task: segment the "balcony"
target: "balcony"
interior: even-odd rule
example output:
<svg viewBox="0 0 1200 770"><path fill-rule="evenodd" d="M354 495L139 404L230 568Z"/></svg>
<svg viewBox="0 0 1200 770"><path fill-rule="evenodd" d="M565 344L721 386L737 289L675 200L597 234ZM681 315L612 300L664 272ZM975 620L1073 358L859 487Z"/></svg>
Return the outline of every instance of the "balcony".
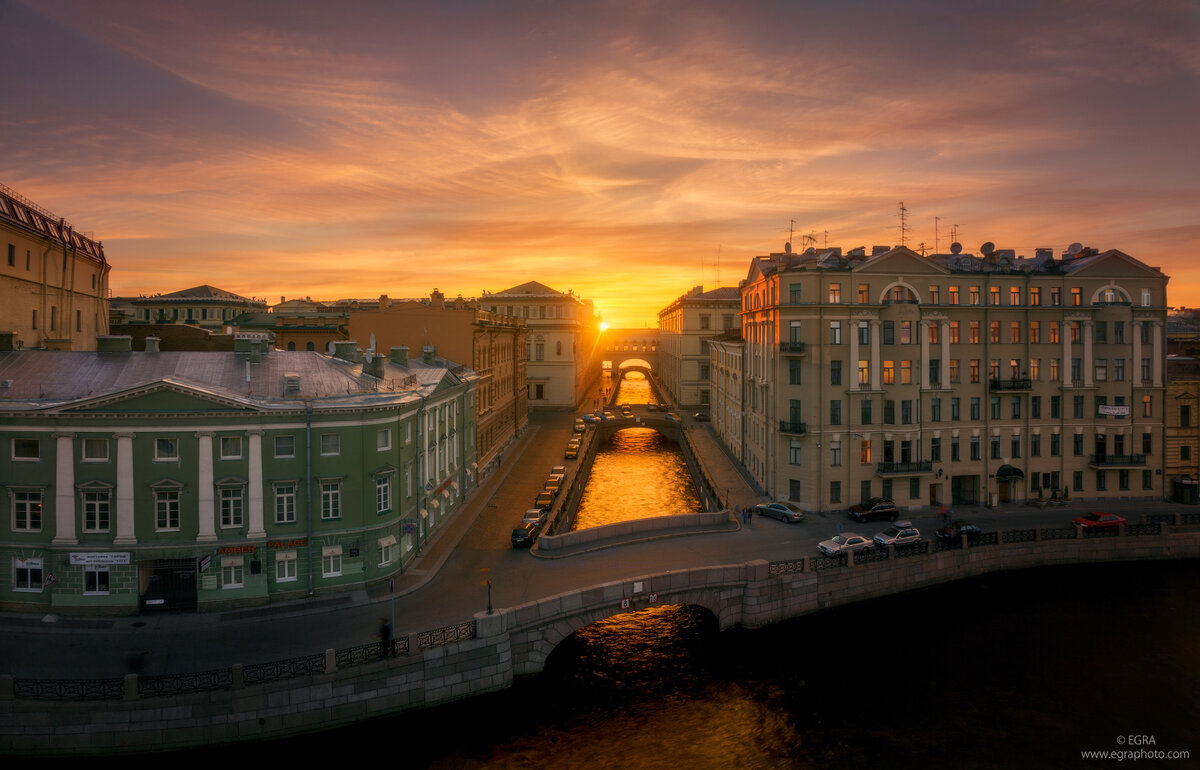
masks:
<svg viewBox="0 0 1200 770"><path fill-rule="evenodd" d="M779 424L779 429L781 433L799 435L807 433L806 423L797 421L785 421L781 420Z"/></svg>
<svg viewBox="0 0 1200 770"><path fill-rule="evenodd" d="M924 461L900 462L878 462L876 465L876 472L880 475L908 475L930 473L932 472L932 460L926 460Z"/></svg>
<svg viewBox="0 0 1200 770"><path fill-rule="evenodd" d="M1089 459L1089 466L1095 468L1142 466L1146 465L1146 454L1133 454L1131 455L1091 455Z"/></svg>
<svg viewBox="0 0 1200 770"><path fill-rule="evenodd" d="M991 391L1011 392L1014 391L1030 391L1032 388L1032 379L1024 378L1026 379L1006 379L1008 380L994 379L990 380L989 387Z"/></svg>
<svg viewBox="0 0 1200 770"><path fill-rule="evenodd" d="M786 354L806 354L806 343L797 341L785 341L779 343L779 350Z"/></svg>

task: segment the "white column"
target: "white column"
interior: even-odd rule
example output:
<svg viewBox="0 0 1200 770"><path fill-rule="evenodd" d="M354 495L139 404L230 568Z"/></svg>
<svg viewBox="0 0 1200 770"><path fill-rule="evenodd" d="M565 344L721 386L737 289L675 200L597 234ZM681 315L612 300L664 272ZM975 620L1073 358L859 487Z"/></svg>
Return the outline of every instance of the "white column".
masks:
<svg viewBox="0 0 1200 770"><path fill-rule="evenodd" d="M850 390L855 391L860 389L858 370L859 355L858 328L858 323L852 319L847 324L849 328L847 330L850 336L850 349L851 359L850 363L851 377L851 381Z"/></svg>
<svg viewBox="0 0 1200 770"><path fill-rule="evenodd" d="M941 382L942 389L950 389L950 323L947 319L941 322L941 349L942 360L940 368Z"/></svg>
<svg viewBox="0 0 1200 770"><path fill-rule="evenodd" d="M1141 363L1142 356L1141 337L1143 325L1143 321L1133 321L1132 325L1133 339L1133 359L1132 363L1133 375L1133 387L1143 387Z"/></svg>
<svg viewBox="0 0 1200 770"><path fill-rule="evenodd" d="M876 319L870 320L871 346L871 361L870 365L871 369L871 388L876 391L881 390L881 357L880 352L881 322Z"/></svg>
<svg viewBox="0 0 1200 770"><path fill-rule="evenodd" d="M1163 326L1161 322L1156 321L1152 323L1153 343L1153 387L1163 387L1163 349L1162 351L1163 337L1162 330Z"/></svg>
<svg viewBox="0 0 1200 770"><path fill-rule="evenodd" d="M209 542L217 540L215 531L216 513L213 459L213 433L197 433L198 445L198 529L197 542Z"/></svg>
<svg viewBox="0 0 1200 770"><path fill-rule="evenodd" d="M135 524L134 493L134 474L132 444L135 434L117 434L116 534L114 544L137 544Z"/></svg>
<svg viewBox="0 0 1200 770"><path fill-rule="evenodd" d="M55 434L56 450L55 534L51 544L74 544L78 542L75 529L75 492L73 448L74 444L74 433Z"/></svg>
<svg viewBox="0 0 1200 770"><path fill-rule="evenodd" d="M1084 350L1083 371L1084 385L1088 387L1093 386L1093 376L1094 372L1093 361L1093 346L1094 324L1090 319L1082 322L1082 327Z"/></svg>
<svg viewBox="0 0 1200 770"><path fill-rule="evenodd" d="M1063 327L1060 331L1062 335L1063 353L1063 358L1061 370L1062 379L1064 386L1070 387L1072 384L1072 355L1071 332L1071 322L1064 320Z"/></svg>
<svg viewBox="0 0 1200 770"><path fill-rule="evenodd" d="M252 430L248 432L249 438L249 487L248 494L250 526L247 534L247 538L265 538L264 519L264 504L262 450L262 432L258 430Z"/></svg>
<svg viewBox="0 0 1200 770"><path fill-rule="evenodd" d="M929 348L929 331L932 322L928 320L921 320L919 323L919 333L921 336L921 361L919 365L921 370L918 374L918 382L923 387L930 387L934 384L929 382L929 363L930 359Z"/></svg>

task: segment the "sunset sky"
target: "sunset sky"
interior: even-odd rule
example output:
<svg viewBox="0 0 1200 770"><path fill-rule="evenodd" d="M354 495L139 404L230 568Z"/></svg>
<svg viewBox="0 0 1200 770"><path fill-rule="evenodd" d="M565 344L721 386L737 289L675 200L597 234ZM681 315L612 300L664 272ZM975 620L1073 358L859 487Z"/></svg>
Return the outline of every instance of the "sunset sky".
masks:
<svg viewBox="0 0 1200 770"><path fill-rule="evenodd" d="M753 256L781 250L795 219L797 251L805 234L844 248L901 243L897 204L909 211L909 246L934 248L936 216L944 252L952 225L968 253L987 240L1032 257L1035 246L1117 248L1168 273L1171 305L1200 305L1200 8L1196 0L979 2L969 0L790 2L388 2L182 2L151 0L0 0L0 181L103 241L116 294L168 292L203 283L277 303L281 295L319 298L480 294L532 280L588 297L614 326L654 325L657 311L692 286L737 285Z"/></svg>

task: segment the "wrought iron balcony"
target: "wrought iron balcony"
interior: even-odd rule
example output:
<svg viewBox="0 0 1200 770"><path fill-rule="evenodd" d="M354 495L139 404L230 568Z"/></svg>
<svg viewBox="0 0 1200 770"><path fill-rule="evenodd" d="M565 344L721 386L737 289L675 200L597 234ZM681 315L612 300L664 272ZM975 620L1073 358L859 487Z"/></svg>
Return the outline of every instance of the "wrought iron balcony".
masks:
<svg viewBox="0 0 1200 770"><path fill-rule="evenodd" d="M876 473L883 475L906 475L928 473L932 472L932 460L925 460L923 461L899 462L878 462L876 465Z"/></svg>
<svg viewBox="0 0 1200 770"><path fill-rule="evenodd" d="M785 421L781 420L779 429L781 433L796 434L804 434L807 432L806 423L797 421Z"/></svg>
<svg viewBox="0 0 1200 770"><path fill-rule="evenodd" d="M785 341L779 343L779 350L785 353L802 354L806 353L806 343L797 341Z"/></svg>
<svg viewBox="0 0 1200 770"><path fill-rule="evenodd" d="M1022 379L991 379L989 387L991 391L1028 391L1032 389L1032 380L1027 378Z"/></svg>
<svg viewBox="0 0 1200 770"><path fill-rule="evenodd" d="M1089 465L1093 467L1145 466L1146 462L1146 454L1132 454L1130 455L1091 455L1089 461Z"/></svg>

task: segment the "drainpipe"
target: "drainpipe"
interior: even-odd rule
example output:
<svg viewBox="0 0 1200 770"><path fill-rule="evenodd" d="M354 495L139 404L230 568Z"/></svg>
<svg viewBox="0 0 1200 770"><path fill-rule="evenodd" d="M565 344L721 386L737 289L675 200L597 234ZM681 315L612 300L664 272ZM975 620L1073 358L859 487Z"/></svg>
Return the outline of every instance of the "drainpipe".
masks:
<svg viewBox="0 0 1200 770"><path fill-rule="evenodd" d="M313 538L312 525L312 480L311 443L312 400L305 400L305 452L306 466L305 471L306 509L306 541L308 596L314 596L313 578L312 543Z"/></svg>

